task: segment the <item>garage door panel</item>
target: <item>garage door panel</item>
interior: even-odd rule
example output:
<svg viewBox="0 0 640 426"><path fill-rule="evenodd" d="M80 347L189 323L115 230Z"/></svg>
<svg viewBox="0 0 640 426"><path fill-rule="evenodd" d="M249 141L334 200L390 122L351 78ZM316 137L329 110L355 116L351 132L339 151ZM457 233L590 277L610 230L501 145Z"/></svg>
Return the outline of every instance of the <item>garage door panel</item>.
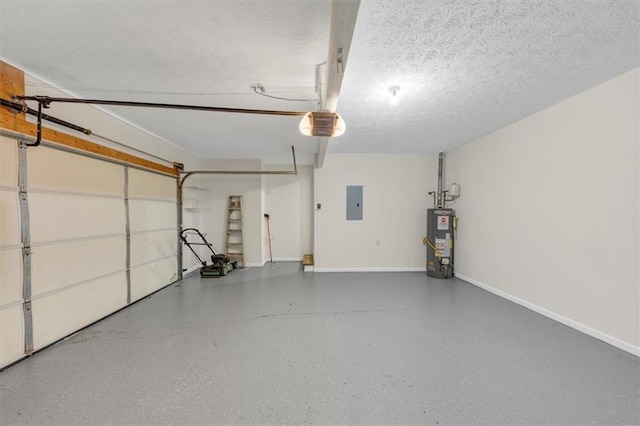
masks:
<svg viewBox="0 0 640 426"><path fill-rule="evenodd" d="M22 305L18 305L6 309L0 310L0 367L4 366L21 358L24 356L24 330Z"/></svg>
<svg viewBox="0 0 640 426"><path fill-rule="evenodd" d="M171 283L177 279L177 260L174 256L159 261L147 264L141 265L131 269L131 279L132 287L131 291L132 301L140 299L153 292Z"/></svg>
<svg viewBox="0 0 640 426"><path fill-rule="evenodd" d="M24 357L24 325L22 299L22 260L21 227L18 192L18 144L16 140L0 136L0 368Z"/></svg>
<svg viewBox="0 0 640 426"><path fill-rule="evenodd" d="M12 191L0 189L0 247L13 246L21 246L20 221L20 215L18 194L16 191Z"/></svg>
<svg viewBox="0 0 640 426"><path fill-rule="evenodd" d="M129 169L129 198L139 198L163 200L175 202L177 195L177 182L175 178L171 178L164 176L135 169Z"/></svg>
<svg viewBox="0 0 640 426"><path fill-rule="evenodd" d="M171 202L144 200L129 200L130 216L130 229L132 233L141 231L160 230L166 230L170 228L176 228L177 220L177 212L175 202Z"/></svg>
<svg viewBox="0 0 640 426"><path fill-rule="evenodd" d="M73 288L41 298L33 299L32 306L34 345L35 349L41 348L125 306L127 302L126 281L125 272L95 280Z"/></svg>
<svg viewBox="0 0 640 426"><path fill-rule="evenodd" d="M0 186L18 187L18 174L17 170L18 158L18 145L15 139L11 139L1 136L0 137Z"/></svg>
<svg viewBox="0 0 640 426"><path fill-rule="evenodd" d="M41 147L37 149L28 151L28 180L29 190L40 189L67 192L76 192L124 197L124 168L118 165L67 152L45 147Z"/></svg>
<svg viewBox="0 0 640 426"><path fill-rule="evenodd" d="M21 221L18 187L18 144L15 139L0 138L0 367L24 357L25 343L25 314L33 325L33 349L40 349L127 305L127 253L129 253L132 300L139 299L175 281L177 277L177 244L176 179L120 165L45 146L27 150L26 182L28 186L29 227L31 251L31 309L24 311ZM130 239L128 248L124 193L128 193Z"/></svg>
<svg viewBox="0 0 640 426"><path fill-rule="evenodd" d="M0 306L16 303L22 301L22 253L21 249L11 249L9 250L0 250Z"/></svg>
<svg viewBox="0 0 640 426"><path fill-rule="evenodd" d="M177 236L177 231L175 230L146 232L131 235L131 265L133 266L171 256L177 256L177 250L176 244Z"/></svg>
<svg viewBox="0 0 640 426"><path fill-rule="evenodd" d="M115 237L76 241L60 244L45 245L33 247L31 260L32 268L32 294L36 297L48 292L58 290L67 286L116 272L123 272L126 268L126 236Z"/></svg>
<svg viewBox="0 0 640 426"><path fill-rule="evenodd" d="M124 200L115 198L108 198L62 194L32 193L29 196L31 231L31 237L34 244L41 242L66 240L98 236L120 234L124 235L125 229Z"/></svg>

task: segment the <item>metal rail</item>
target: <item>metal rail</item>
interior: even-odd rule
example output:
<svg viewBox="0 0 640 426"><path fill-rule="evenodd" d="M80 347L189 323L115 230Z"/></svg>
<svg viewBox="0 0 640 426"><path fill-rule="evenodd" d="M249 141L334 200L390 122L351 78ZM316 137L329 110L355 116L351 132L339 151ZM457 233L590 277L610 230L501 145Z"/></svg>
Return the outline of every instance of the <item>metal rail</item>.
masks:
<svg viewBox="0 0 640 426"><path fill-rule="evenodd" d="M85 128L61 119L48 114L43 113L28 107L23 104L0 99L0 106L4 106L12 109L15 111L25 113L37 117L40 113L40 119L48 121L61 126L105 141L122 147L128 150L130 150L161 161L173 166L174 162L139 149L129 146L125 144L95 133L91 129ZM38 137L34 143L27 143L27 146L39 146Z"/></svg>
<svg viewBox="0 0 640 426"><path fill-rule="evenodd" d="M288 116L304 116L308 111L301 112L297 111L266 110L221 107L181 104L159 103L128 101L121 101L93 99L38 96L14 96L15 100L36 101L43 104L48 104L55 102L103 105L124 106L169 109L175 109L218 112L238 113L251 114L273 115Z"/></svg>
<svg viewBox="0 0 640 426"><path fill-rule="evenodd" d="M251 109L220 107L196 105L178 104L126 101L103 100L99 99L68 98L64 97L34 96L15 95L13 100L30 101L34 101L38 102L38 109L36 113L37 121L37 137L34 146L40 145L41 139L41 123L45 114L41 113L43 108L48 108L52 102L83 104L105 105L168 109L172 109L202 111L267 115L290 116L303 116L308 112L292 111Z"/></svg>
<svg viewBox="0 0 640 426"><path fill-rule="evenodd" d="M180 180L180 186L182 187L187 178L193 175L200 174L209 174L232 175L297 175L298 172L294 146L292 144L291 148L292 152L293 170L269 171L270 170L264 171L245 171L223 170L207 170L185 171L179 172L184 175Z"/></svg>

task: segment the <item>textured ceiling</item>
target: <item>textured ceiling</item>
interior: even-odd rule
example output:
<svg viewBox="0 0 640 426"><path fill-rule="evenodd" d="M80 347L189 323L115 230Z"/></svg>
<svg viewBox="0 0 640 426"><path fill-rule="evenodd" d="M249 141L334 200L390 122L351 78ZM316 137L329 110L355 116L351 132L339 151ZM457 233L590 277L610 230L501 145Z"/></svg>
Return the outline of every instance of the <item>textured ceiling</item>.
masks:
<svg viewBox="0 0 640 426"><path fill-rule="evenodd" d="M0 1L0 57L34 75L76 96L140 101L194 104L230 107L306 111L316 109L317 97L314 91L315 65L327 59L331 0L302 0L124 1ZM299 135L297 118L114 107L104 107L109 111L202 157L215 158L262 158L275 162L291 162L289 145L294 144L301 159L311 163L318 141ZM260 97L251 91L249 84L262 82L268 94L282 97L313 100L309 102L291 102ZM27 92L38 94L38 87L30 87ZM51 114L55 115L56 104L52 104ZM92 123L77 123L89 127Z"/></svg>
<svg viewBox="0 0 640 426"><path fill-rule="evenodd" d="M640 1L613 0L516 0L512 1L434 0L362 0L337 108L347 122L347 132L329 147L329 152L436 152L463 144L640 65ZM297 110L315 110L316 101L294 102L263 98L250 92L249 83L261 82L271 95L314 100L314 67L328 55L331 0L89 1L0 1L0 58L76 96L234 107ZM297 118L119 108L109 108L111 112L204 158L258 158L271 162L289 162L289 145L294 144L302 162L310 163L318 142L297 133ZM400 85L400 103L395 108L388 105L389 86ZM29 93L38 94L38 87L28 87Z"/></svg>
<svg viewBox="0 0 640 426"><path fill-rule="evenodd" d="M422 0L382 1L362 0L338 107L347 124L347 131L328 152L435 152L449 149L473 140L638 66L640 62L640 1L568 0L538 1L426 1ZM389 103L389 86L400 85L399 104L393 108Z"/></svg>

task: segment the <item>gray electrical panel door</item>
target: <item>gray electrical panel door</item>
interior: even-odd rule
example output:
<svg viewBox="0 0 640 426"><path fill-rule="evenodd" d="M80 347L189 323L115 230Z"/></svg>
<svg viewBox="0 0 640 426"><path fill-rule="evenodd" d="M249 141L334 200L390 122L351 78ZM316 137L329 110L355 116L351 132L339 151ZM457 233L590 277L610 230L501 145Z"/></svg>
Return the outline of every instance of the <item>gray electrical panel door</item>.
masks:
<svg viewBox="0 0 640 426"><path fill-rule="evenodd" d="M363 220L363 186L347 186L346 197L346 220Z"/></svg>

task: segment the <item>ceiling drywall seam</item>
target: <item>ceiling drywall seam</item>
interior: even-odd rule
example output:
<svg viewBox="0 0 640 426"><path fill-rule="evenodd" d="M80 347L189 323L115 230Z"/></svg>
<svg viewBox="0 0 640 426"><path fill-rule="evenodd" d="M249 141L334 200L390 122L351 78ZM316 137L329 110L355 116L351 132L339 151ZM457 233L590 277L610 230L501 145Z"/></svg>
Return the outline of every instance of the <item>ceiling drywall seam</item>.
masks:
<svg viewBox="0 0 640 426"><path fill-rule="evenodd" d="M325 108L332 112L336 112L345 69L357 18L360 0L332 0L331 19L328 59L326 69L326 91ZM326 155L328 146L328 138L319 138L317 157L316 155L316 167L322 168Z"/></svg>

